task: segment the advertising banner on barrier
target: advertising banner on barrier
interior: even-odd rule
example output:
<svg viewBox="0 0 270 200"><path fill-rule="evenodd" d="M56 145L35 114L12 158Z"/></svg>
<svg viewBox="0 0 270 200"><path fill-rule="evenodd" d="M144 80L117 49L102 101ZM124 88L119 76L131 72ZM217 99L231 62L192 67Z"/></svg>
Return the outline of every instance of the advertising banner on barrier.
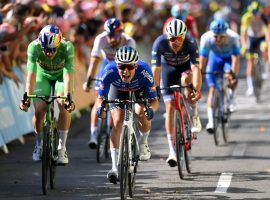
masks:
<svg viewBox="0 0 270 200"><path fill-rule="evenodd" d="M30 120L33 115L33 109L30 109L30 112L26 113L21 111L19 108L19 104L21 99L23 95L23 85L22 83L18 89L17 85L13 81L7 78L4 78L2 83L0 86L0 117L1 115L0 124L0 146L9 142L25 134L33 131L32 125ZM16 73L20 73L19 71Z"/></svg>

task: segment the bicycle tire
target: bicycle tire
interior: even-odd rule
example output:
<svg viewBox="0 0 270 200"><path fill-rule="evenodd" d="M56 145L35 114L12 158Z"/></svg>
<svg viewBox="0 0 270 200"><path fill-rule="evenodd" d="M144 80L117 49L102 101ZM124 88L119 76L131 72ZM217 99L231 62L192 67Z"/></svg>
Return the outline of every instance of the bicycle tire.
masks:
<svg viewBox="0 0 270 200"><path fill-rule="evenodd" d="M223 100L224 104L223 112L222 125L222 133L224 142L226 143L228 142L230 122L230 117L231 113L229 109L230 101L230 97L228 93L229 92L225 90L224 93L224 98L223 96L224 102Z"/></svg>
<svg viewBox="0 0 270 200"><path fill-rule="evenodd" d="M120 195L122 200L125 200L127 197L128 179L128 175L129 159L128 138L128 127L126 126L124 126L121 133L121 137L120 152L120 161L119 165L120 169Z"/></svg>
<svg viewBox="0 0 270 200"><path fill-rule="evenodd" d="M43 140L42 157L42 190L44 195L48 194L47 193L48 186L49 172L49 153L49 143L50 145L49 136L50 132L49 134L50 129L48 125L47 124L44 128L43 133Z"/></svg>
<svg viewBox="0 0 270 200"><path fill-rule="evenodd" d="M107 126L106 119L100 119L98 122L98 137L97 142L96 155L96 159L97 163L101 163L106 158L106 154L108 154L108 147L107 149L108 144L107 131Z"/></svg>
<svg viewBox="0 0 270 200"><path fill-rule="evenodd" d="M258 57L257 59L258 60L254 62L255 66L253 72L254 73L253 76L253 81L254 93L256 100L257 104L258 103L260 102L260 98L262 85L263 80L262 79L262 64Z"/></svg>
<svg viewBox="0 0 270 200"><path fill-rule="evenodd" d="M186 113L183 113L184 124L186 135L187 139L186 137L186 142L188 143L189 149L187 149L185 148L184 154L185 152L185 162L186 168L188 173L191 173L192 163L192 151L191 147L192 143L192 139L191 126L189 122L188 117Z"/></svg>
<svg viewBox="0 0 270 200"><path fill-rule="evenodd" d="M176 151L177 163L178 171L180 179L184 179L185 174L184 170L185 160L184 155L185 157L184 142L183 133L182 128L183 130L182 122L180 116L180 114L178 110L175 110L174 115L174 132Z"/></svg>
<svg viewBox="0 0 270 200"><path fill-rule="evenodd" d="M129 166L128 180L129 182L129 195L132 199L134 195L134 191L136 180L136 178L137 166L139 158L137 146L137 143L135 134L136 133L132 134L131 143L131 153L132 157L130 159L132 162L132 166Z"/></svg>
<svg viewBox="0 0 270 200"><path fill-rule="evenodd" d="M56 168L57 166L56 161L58 154L57 147L59 138L58 140L58 132L56 128L54 128L52 134L52 138L50 150L50 156L51 154L50 161L50 170L49 168L50 176L50 188L53 189L54 189L55 185L55 180Z"/></svg>
<svg viewBox="0 0 270 200"><path fill-rule="evenodd" d="M213 119L214 117L214 141L216 146L219 146L220 142L220 127L221 119L220 102L220 98L219 93L216 89L214 96L213 112L214 114Z"/></svg>

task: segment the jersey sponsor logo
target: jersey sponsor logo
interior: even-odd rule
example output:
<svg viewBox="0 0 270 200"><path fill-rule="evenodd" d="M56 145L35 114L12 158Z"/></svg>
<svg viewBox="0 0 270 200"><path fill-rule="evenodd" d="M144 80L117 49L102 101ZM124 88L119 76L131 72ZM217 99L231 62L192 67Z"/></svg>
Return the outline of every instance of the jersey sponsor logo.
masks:
<svg viewBox="0 0 270 200"><path fill-rule="evenodd" d="M153 82L153 77L149 74L150 73L145 70L144 70L140 73L145 77L143 78L147 78L152 84Z"/></svg>
<svg viewBox="0 0 270 200"><path fill-rule="evenodd" d="M58 65L52 64L43 63L41 60L38 59L37 62L40 66L42 68L47 71L53 72L57 72L61 71L64 67L65 61L61 61L63 62L56 64Z"/></svg>

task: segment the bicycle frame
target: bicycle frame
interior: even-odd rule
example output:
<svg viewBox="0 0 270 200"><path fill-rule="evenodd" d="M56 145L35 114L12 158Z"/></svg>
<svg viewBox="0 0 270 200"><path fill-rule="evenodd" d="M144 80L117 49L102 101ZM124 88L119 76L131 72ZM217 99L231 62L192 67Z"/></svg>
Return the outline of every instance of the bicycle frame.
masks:
<svg viewBox="0 0 270 200"><path fill-rule="evenodd" d="M185 101L184 97L181 92L181 88L177 89L179 90L174 90L174 94L173 92L174 98L175 100L174 101L175 109L178 110L179 114L180 114L180 118L182 126L183 135L184 139L184 143L185 149L186 151L190 149L191 149L190 143L188 142L187 133L185 127L184 118L183 113L185 112L187 114L188 118L189 124L191 124L191 119L187 109L186 101ZM182 86L177 86L180 87Z"/></svg>

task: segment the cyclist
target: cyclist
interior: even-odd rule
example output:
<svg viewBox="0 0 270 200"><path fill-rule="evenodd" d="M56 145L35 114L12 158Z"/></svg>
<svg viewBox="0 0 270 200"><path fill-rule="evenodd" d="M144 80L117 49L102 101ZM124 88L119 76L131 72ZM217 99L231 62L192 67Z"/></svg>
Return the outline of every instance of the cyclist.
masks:
<svg viewBox="0 0 270 200"><path fill-rule="evenodd" d="M265 23L262 18L262 7L259 2L253 1L249 6L247 12L242 16L241 21L241 30L240 34L241 38L241 54L246 55L247 65L246 74L247 88L246 95L249 96L253 95L254 91L253 90L253 83L252 76L254 68L254 63L255 53L259 51L261 52L262 58L265 62L267 65L267 42L266 44L265 39L267 32L267 27Z"/></svg>
<svg viewBox="0 0 270 200"><path fill-rule="evenodd" d="M152 69L156 87L159 92L159 84L163 87L168 87L176 84L180 84L183 86L193 84L197 92L195 98L190 89L186 87L185 94L191 107L190 111L192 116L193 126L191 130L193 134L194 138L196 138L196 133L200 132L201 128L201 124L197 110L197 102L201 96L201 72L199 66L198 49L195 41L187 32L187 28L184 22L178 19L174 19L168 23L166 27L166 33L158 37L154 42L152 49ZM175 167L177 165L173 139L173 124L174 102L173 90L162 90L163 100L164 98L166 112L165 125L169 147L169 154L167 162L171 167Z"/></svg>
<svg viewBox="0 0 270 200"><path fill-rule="evenodd" d="M115 18L109 18L104 24L105 31L98 35L95 39L93 48L91 54L90 62L87 77L87 81L84 83L83 88L86 92L90 91L91 82L95 75L101 60L101 57L103 57L100 68L99 72L96 78L98 79L104 68L109 61L113 61L116 50L118 47L125 45L136 47L135 40L127 35L128 34L123 33L123 23L119 19ZM97 142L97 122L96 109L97 103L96 101L91 111L90 120L91 125L90 130L90 139L88 142L89 147L93 149L96 148ZM97 91L99 82L97 80L95 88Z"/></svg>
<svg viewBox="0 0 270 200"><path fill-rule="evenodd" d="M115 57L115 61L108 64L102 74L102 80L98 92L99 96L97 100L97 116L100 117L105 118L103 110L101 106L103 99L107 97L110 90L109 99L129 99L129 91L134 91L136 98L145 98L149 99L150 106L149 110L149 116L147 116L146 111L143 105L136 105L135 109L138 121L138 128L141 136L140 143L140 160L145 161L149 160L151 155L147 140L151 127L151 121L147 119L152 119L154 115L154 111L158 110L158 103L156 89L155 87L151 69L146 63L140 60L136 49L132 47L122 46L116 52ZM118 177L117 162L119 147L120 136L124 115L123 106L116 104L110 105L110 110L113 121L112 126L110 142L110 146L112 162L112 169L108 172L107 177L111 183L115 183Z"/></svg>
<svg viewBox="0 0 270 200"><path fill-rule="evenodd" d="M191 15L189 15L189 3L185 2L183 3L178 3L172 6L171 10L171 14L172 16L168 18L164 24L163 29L163 33L166 34L166 25L171 21L174 19L179 19L185 22L187 29L190 33L192 37L196 39L196 41L198 41L199 35L196 19Z"/></svg>
<svg viewBox="0 0 270 200"><path fill-rule="evenodd" d="M237 80L236 75L238 74L240 59L240 42L239 35L235 32L228 28L228 25L226 21L222 19L216 19L211 22L210 26L210 30L202 35L200 41L200 47L199 51L200 57L200 69L204 72L206 67L206 75L206 80L209 88L207 104L208 121L206 129L209 133L213 133L213 113L212 102L213 96L216 86L216 79L215 75L210 73L217 72L225 72L225 76L228 81L228 85L231 90L231 100L229 108L231 112L235 111L236 109L234 97L234 91L237 84Z"/></svg>
<svg viewBox="0 0 270 200"><path fill-rule="evenodd" d="M73 59L74 61L74 48L72 43L63 39L60 31L58 27L54 25L47 25L40 31L38 38L30 43L27 50L27 54L28 58L27 63L27 67L28 71L26 83L26 91L29 95L33 94L50 96L51 92L51 86L49 82L56 81L55 90L57 95L67 95L72 93L72 86L74 70ZM66 110L64 104L68 105L68 103L62 100L57 100L59 107L58 131L59 135L58 156L57 163L63 165L69 163L66 147L66 142L71 118L69 112L74 110L75 106L73 102ZM39 161L41 158L42 146L41 141L41 137L43 129L43 123L46 111L46 103L41 100L34 100L35 113L33 117L33 125L37 134L36 143L32 157L34 161ZM20 110L27 111L30 104L30 99L29 98L26 103L20 102Z"/></svg>

